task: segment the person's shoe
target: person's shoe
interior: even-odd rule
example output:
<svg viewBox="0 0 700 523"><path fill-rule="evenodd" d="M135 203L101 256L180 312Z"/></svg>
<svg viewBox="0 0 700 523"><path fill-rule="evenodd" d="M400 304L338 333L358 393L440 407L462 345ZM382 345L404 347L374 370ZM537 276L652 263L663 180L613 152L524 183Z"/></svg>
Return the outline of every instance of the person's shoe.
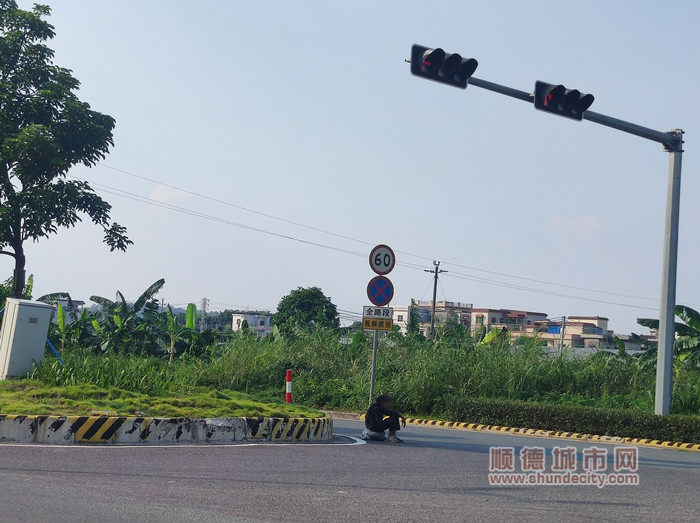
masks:
<svg viewBox="0 0 700 523"><path fill-rule="evenodd" d="M394 443L403 443L403 440L399 438L395 435L389 435L386 440L387 442Z"/></svg>
<svg viewBox="0 0 700 523"><path fill-rule="evenodd" d="M384 433L375 432L368 429L364 429L360 437L360 438L364 440L377 441L385 441L386 437Z"/></svg>

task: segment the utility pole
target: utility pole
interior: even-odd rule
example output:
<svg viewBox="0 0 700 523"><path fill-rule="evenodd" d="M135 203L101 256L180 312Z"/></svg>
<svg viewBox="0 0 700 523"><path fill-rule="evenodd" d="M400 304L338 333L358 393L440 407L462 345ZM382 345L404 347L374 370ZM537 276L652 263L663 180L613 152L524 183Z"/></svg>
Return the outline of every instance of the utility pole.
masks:
<svg viewBox="0 0 700 523"><path fill-rule="evenodd" d="M431 339L435 339L435 326L436 303L438 280L439 274L448 272L449 271L439 269L440 261L434 261L434 270L423 270L426 272L434 274L434 285L432 303L431 325L430 329L430 333Z"/></svg>
<svg viewBox="0 0 700 523"><path fill-rule="evenodd" d="M559 350L559 356L561 357L563 353L565 334L565 330L567 317L563 315L562 319L561 332Z"/></svg>
<svg viewBox="0 0 700 523"><path fill-rule="evenodd" d="M206 317L207 309L209 301L207 298L202 298L201 305L200 329L200 334L202 331L203 333L206 328Z"/></svg>

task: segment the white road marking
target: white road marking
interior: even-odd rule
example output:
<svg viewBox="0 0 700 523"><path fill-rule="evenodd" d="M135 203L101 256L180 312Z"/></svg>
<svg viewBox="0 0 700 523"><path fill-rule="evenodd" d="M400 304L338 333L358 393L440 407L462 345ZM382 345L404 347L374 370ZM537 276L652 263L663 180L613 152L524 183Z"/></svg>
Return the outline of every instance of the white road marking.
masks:
<svg viewBox="0 0 700 523"><path fill-rule="evenodd" d="M4 447L26 447L57 450L67 449L135 449L133 448L146 449L150 448L173 449L210 448L227 447L237 447L242 448L256 446L284 447L291 446L317 447L326 446L354 446L367 444L364 440L351 436L340 434L335 434L335 436L344 437L353 441L346 443L288 442L290 443L266 442L246 442L232 443L188 444L184 443L180 444L148 444L148 443L133 445L107 444L52 444L30 443L0 443L0 450Z"/></svg>

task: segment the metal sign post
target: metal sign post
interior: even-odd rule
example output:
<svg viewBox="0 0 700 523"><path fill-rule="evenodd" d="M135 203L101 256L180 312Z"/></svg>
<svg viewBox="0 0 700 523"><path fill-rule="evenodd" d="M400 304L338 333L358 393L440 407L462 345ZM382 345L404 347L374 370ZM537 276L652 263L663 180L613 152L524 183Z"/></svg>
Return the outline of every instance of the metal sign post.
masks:
<svg viewBox="0 0 700 523"><path fill-rule="evenodd" d="M370 266L377 275L369 283L367 289L368 298L376 307L367 306L363 308L363 330L373 330L373 345L370 384L370 396L369 403L372 404L374 397L377 355L379 340L379 330L391 331L393 327L393 309L384 306L389 304L394 294L394 288L392 283L385 275L392 271L396 263L395 255L392 249L386 245L382 244L372 249L369 259Z"/></svg>
<svg viewBox="0 0 700 523"><path fill-rule="evenodd" d="M370 395L369 402L371 406L374 400L374 391L376 368L377 353L379 338L379 331L374 329L373 342L373 347L371 368L370 387Z"/></svg>

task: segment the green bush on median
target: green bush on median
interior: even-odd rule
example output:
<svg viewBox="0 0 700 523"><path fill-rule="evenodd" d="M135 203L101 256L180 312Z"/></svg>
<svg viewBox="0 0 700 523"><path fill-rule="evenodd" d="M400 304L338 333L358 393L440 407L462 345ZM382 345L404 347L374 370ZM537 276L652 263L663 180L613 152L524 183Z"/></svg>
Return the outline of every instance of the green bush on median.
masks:
<svg viewBox="0 0 700 523"><path fill-rule="evenodd" d="M700 416L680 415L660 416L641 411L565 405L555 405L500 399L465 397L458 398L452 397L435 408L441 417L450 420L513 427L521 427L545 430L637 438L677 442L700 443Z"/></svg>

